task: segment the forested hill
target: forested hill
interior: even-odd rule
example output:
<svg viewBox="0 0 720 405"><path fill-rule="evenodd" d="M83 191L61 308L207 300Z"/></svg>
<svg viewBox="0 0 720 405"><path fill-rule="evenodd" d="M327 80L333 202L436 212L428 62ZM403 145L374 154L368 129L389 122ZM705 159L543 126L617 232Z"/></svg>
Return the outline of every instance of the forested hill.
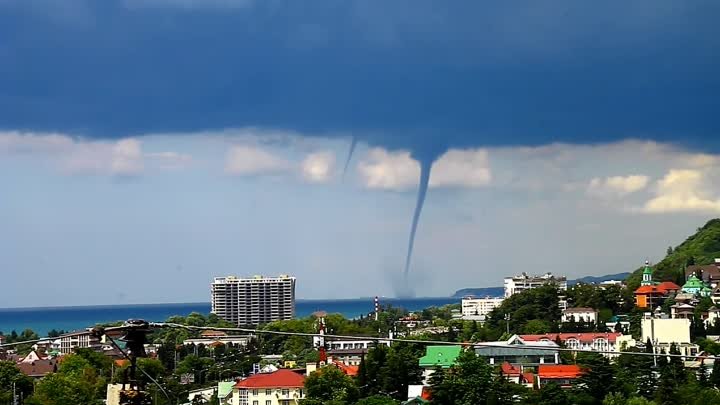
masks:
<svg viewBox="0 0 720 405"><path fill-rule="evenodd" d="M663 260L653 266L655 280L660 281L673 281L681 285L685 283L684 268L688 265L696 264L701 265L712 264L715 258L720 258L720 217L710 221L693 235L689 237L681 244L674 248L668 248L668 254ZM643 269L639 268L630 275L627 280L628 286L632 289L637 288L640 283Z"/></svg>

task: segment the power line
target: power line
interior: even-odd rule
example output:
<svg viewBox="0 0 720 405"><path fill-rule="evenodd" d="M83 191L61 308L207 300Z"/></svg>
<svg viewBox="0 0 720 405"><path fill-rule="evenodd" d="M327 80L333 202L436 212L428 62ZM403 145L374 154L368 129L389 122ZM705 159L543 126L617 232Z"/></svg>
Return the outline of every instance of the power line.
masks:
<svg viewBox="0 0 720 405"><path fill-rule="evenodd" d="M677 354L661 353L653 353L622 351L611 351L554 347L550 347L542 345L514 345L510 346L485 342L455 342L393 338L388 338L369 336L360 336L325 334L321 335L317 333L295 332L278 331L247 328L234 328L212 327L192 326L173 323L150 323L150 327L165 328L178 328L193 331L207 331L240 332L252 334L267 334L287 336L318 337L348 340L365 340L394 342L429 345L441 345L471 347L505 348L524 350L538 350L581 353L593 353L615 355L632 355L662 357L696 358L717 360L719 356L697 356Z"/></svg>

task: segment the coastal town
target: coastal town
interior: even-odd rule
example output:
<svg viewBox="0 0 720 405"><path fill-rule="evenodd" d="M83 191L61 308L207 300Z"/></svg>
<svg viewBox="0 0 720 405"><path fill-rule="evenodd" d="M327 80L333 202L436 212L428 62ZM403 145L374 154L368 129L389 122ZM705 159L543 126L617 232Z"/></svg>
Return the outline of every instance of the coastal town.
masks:
<svg viewBox="0 0 720 405"><path fill-rule="evenodd" d="M367 314L353 320L320 311L305 319L295 319L295 276L216 277L210 286L212 313L169 318L166 325L180 325L184 328L167 327L150 332L137 366L153 376L129 383L128 333L121 329L97 334L97 327L37 339L30 331L0 335L2 375L15 372L6 402L17 404L48 403L58 378L69 386L87 384L88 401L103 399L105 404L166 403L242 405L337 404L393 404L456 403L451 382L476 360L487 373L485 399L499 383L510 403L542 403L543 396L563 398L580 393L603 403L607 395L660 399L684 388L684 383L667 381L664 369L672 365L708 389L720 384L720 367L715 366L715 357L720 351L720 257L705 265L689 264L683 270L684 283L658 278L651 262L641 266L639 286L628 280L606 280L595 284L569 283L566 277L550 273L535 275L524 273L505 278L503 297L463 297L457 304L413 312L386 306L376 297ZM616 367L616 380L629 375L640 383L645 377L652 387L596 393L597 386L587 381L589 375ZM148 402L132 402L130 392L142 393ZM68 383L79 371L87 381ZM650 354L642 358L635 360L633 353Z"/></svg>

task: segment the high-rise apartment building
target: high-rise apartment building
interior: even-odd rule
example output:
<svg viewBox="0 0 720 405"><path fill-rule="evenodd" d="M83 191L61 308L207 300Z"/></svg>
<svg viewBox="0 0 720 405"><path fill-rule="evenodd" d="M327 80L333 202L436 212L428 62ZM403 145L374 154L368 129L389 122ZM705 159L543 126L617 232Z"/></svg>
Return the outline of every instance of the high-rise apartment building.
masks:
<svg viewBox="0 0 720 405"><path fill-rule="evenodd" d="M277 277L256 276L249 278L239 278L234 276L216 277L211 285L211 294L212 312L221 318L238 326L257 325L280 320L286 320L294 318L295 312L295 287L296 281L295 277L281 275Z"/></svg>

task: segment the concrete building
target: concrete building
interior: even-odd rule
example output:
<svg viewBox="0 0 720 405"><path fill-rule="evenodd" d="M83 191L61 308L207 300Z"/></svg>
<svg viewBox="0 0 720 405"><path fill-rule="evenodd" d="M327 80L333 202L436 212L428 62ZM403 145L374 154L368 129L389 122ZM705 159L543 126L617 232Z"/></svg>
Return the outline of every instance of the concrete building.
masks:
<svg viewBox="0 0 720 405"><path fill-rule="evenodd" d="M597 323L598 315L598 311L592 308L582 307L577 307L575 308L569 308L563 311L562 314L561 320L563 323L567 322L571 322L571 320L575 322L590 323L594 324Z"/></svg>
<svg viewBox="0 0 720 405"><path fill-rule="evenodd" d="M683 356L696 356L699 352L699 346L691 343L690 336L690 319L682 318L677 319L665 318L654 318L647 314L641 321L642 339L643 343L650 339L653 343L656 351L668 353L671 345L675 343Z"/></svg>
<svg viewBox="0 0 720 405"><path fill-rule="evenodd" d="M484 342L475 346L475 351L478 356L486 358L489 364L494 365L506 362L514 366L519 366L524 372L524 367L536 367L540 364L560 364L558 345L553 341L548 340L526 341L518 335L514 335L506 341L488 342Z"/></svg>
<svg viewBox="0 0 720 405"><path fill-rule="evenodd" d="M587 350L602 352L606 352L617 351L617 340L623 334L619 333L597 333L592 332L588 333L550 333L538 335L520 335L521 339L529 344L534 344L531 342L555 342L559 341L565 345L568 349Z"/></svg>
<svg viewBox="0 0 720 405"><path fill-rule="evenodd" d="M558 286L559 290L563 291L567 291L567 279L563 276L555 276L549 273L539 276L530 276L524 272L519 275L504 278L504 294L505 298L521 292L548 284L554 284Z"/></svg>
<svg viewBox="0 0 720 405"><path fill-rule="evenodd" d="M90 348L99 350L101 346L101 342L97 337L93 336L91 332L86 330L87 331L80 331L64 334L59 336L60 344L60 353L64 355L72 353L77 348Z"/></svg>
<svg viewBox="0 0 720 405"><path fill-rule="evenodd" d="M271 373L260 373L252 376L235 384L233 388L233 394L232 405L297 405L305 397L303 388L304 386L305 376L286 369L281 369Z"/></svg>
<svg viewBox="0 0 720 405"><path fill-rule="evenodd" d="M279 277L269 277L255 276L251 278L239 278L234 276L220 277L215 278L211 286L211 294L212 312L221 318L239 326L256 325L275 321L292 319L295 315L295 292L296 278L281 274Z"/></svg>
<svg viewBox="0 0 720 405"><path fill-rule="evenodd" d="M482 298L467 297L463 298L461 303L462 313L462 318L466 320L482 320L494 309L500 306L504 300L503 298L489 297Z"/></svg>

